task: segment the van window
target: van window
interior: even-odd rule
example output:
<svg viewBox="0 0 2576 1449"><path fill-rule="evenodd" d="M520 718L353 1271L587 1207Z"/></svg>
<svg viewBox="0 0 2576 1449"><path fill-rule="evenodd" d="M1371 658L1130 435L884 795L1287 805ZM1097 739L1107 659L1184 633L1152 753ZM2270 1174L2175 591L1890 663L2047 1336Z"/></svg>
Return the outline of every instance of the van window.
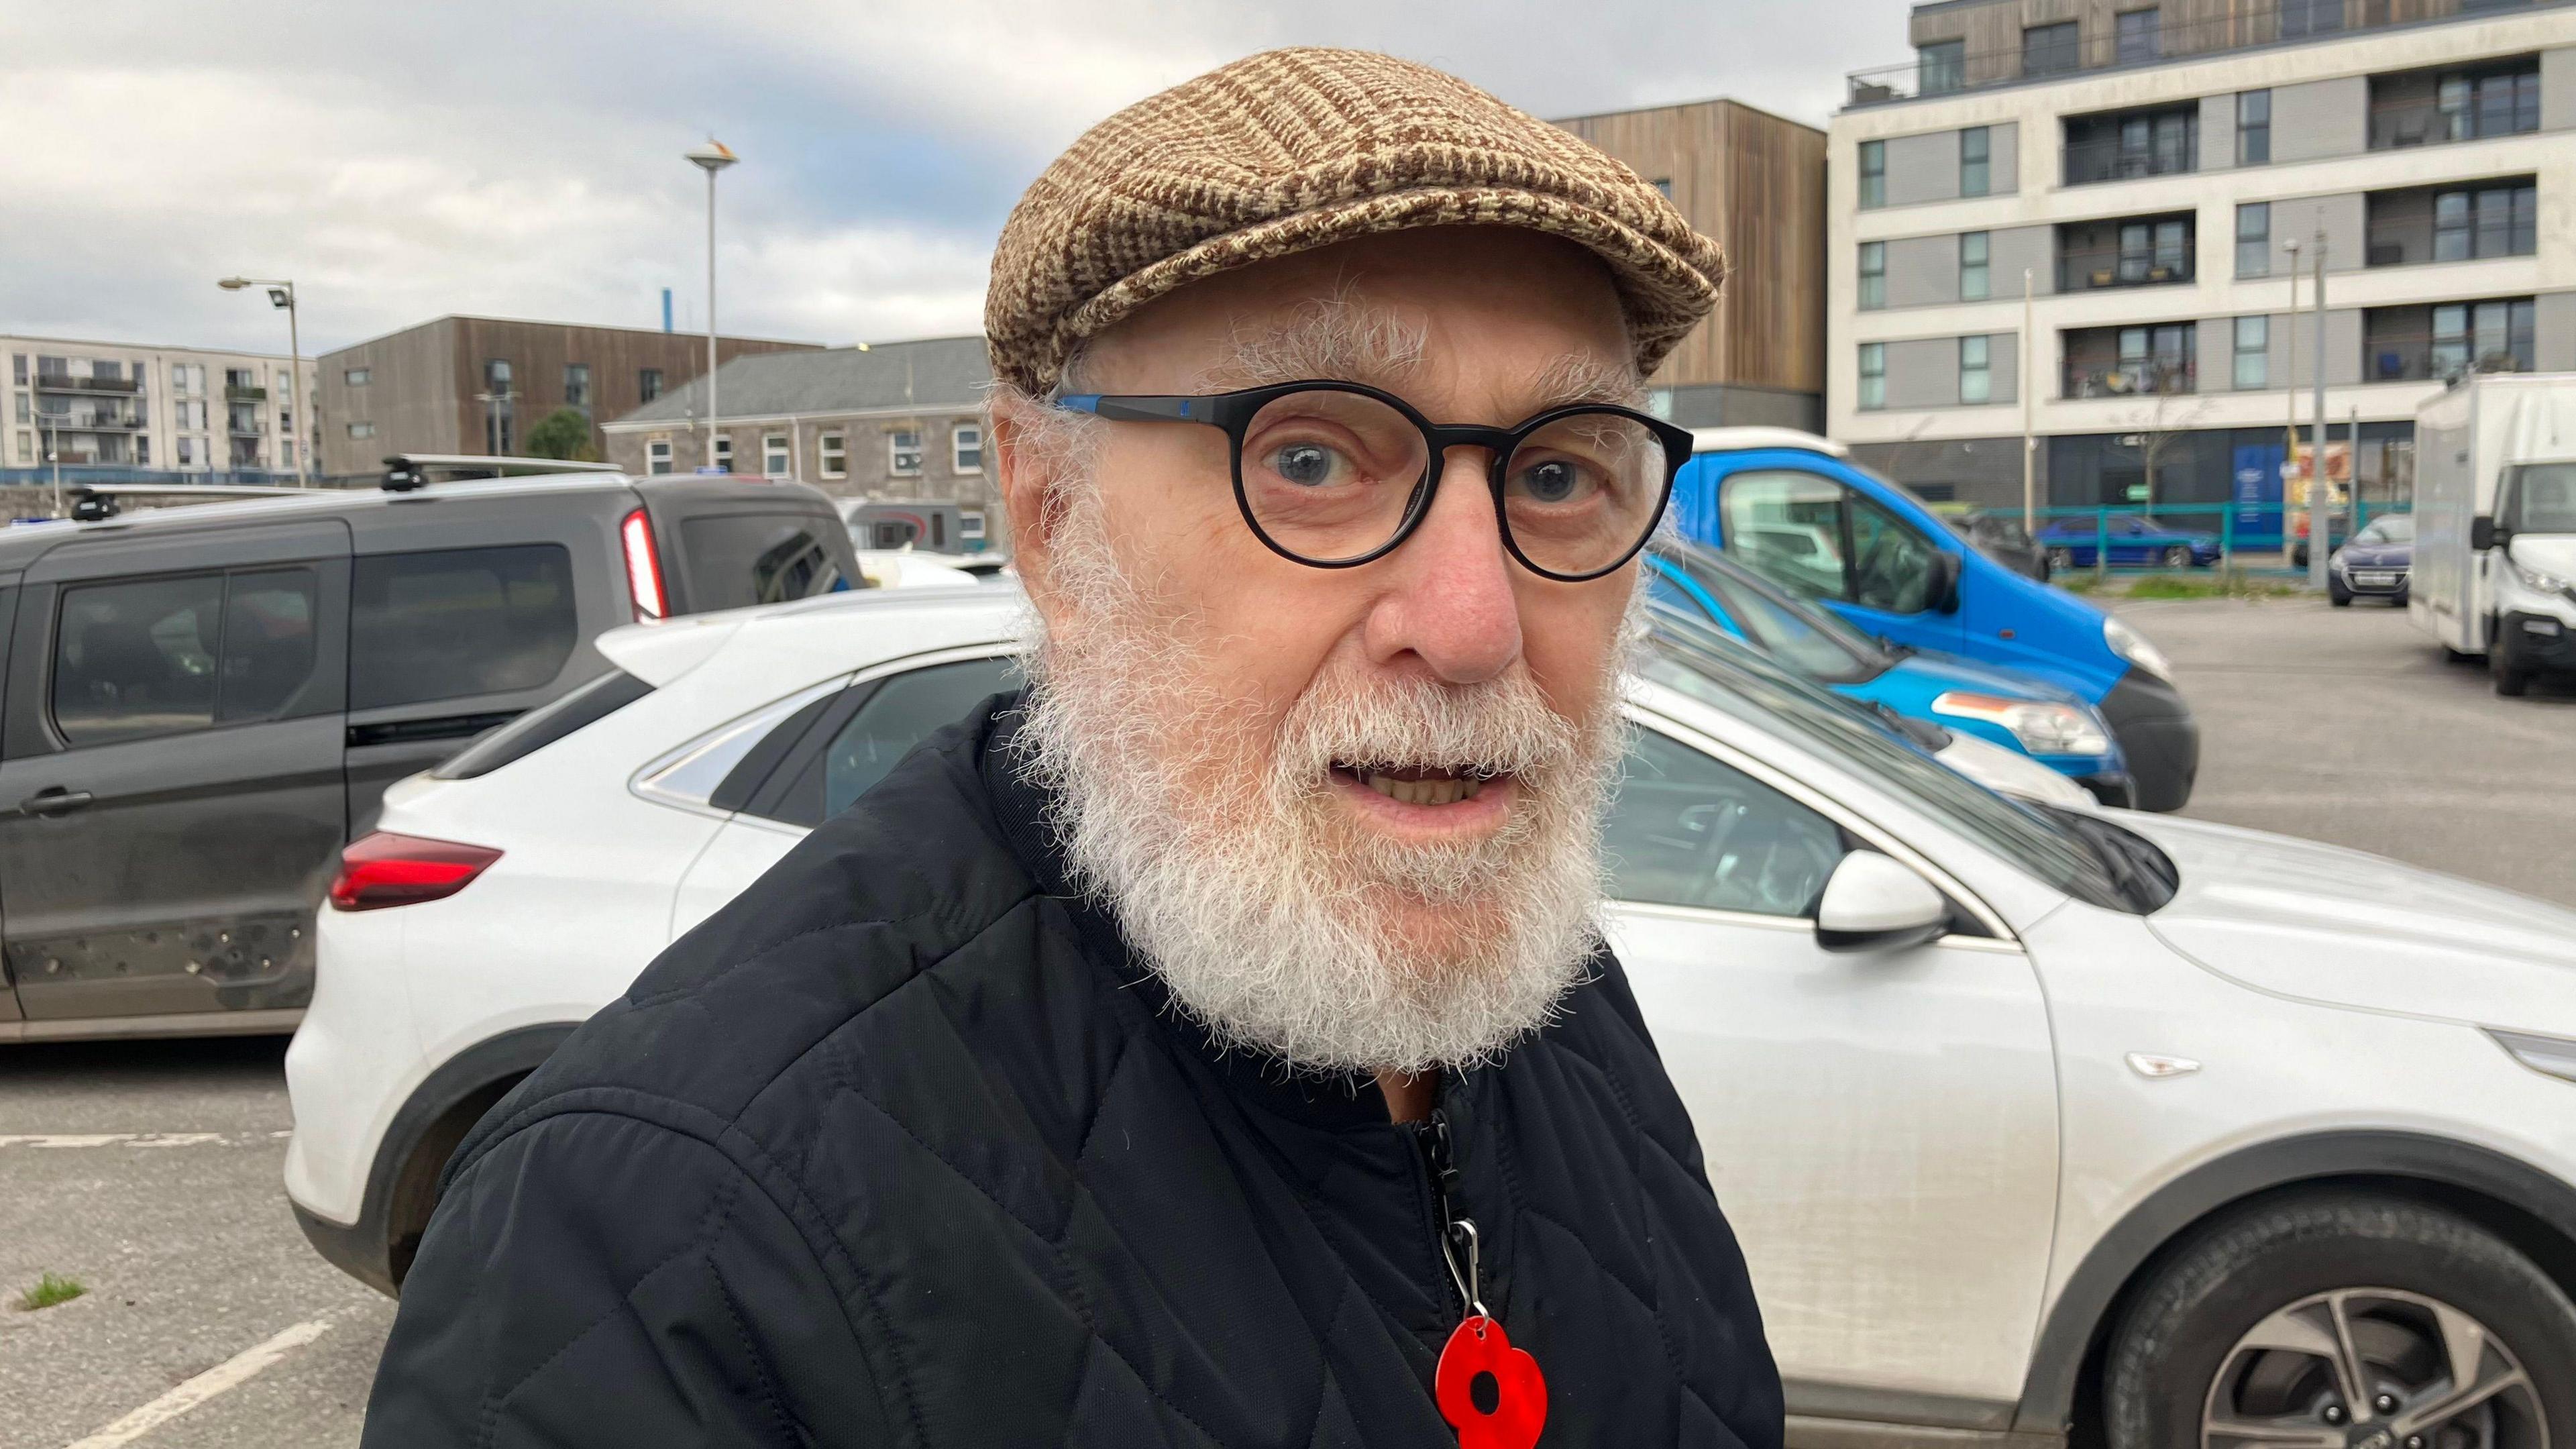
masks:
<svg viewBox="0 0 2576 1449"><path fill-rule="evenodd" d="M1934 545L1912 526L1872 500L1822 476L1789 470L1741 472L1725 481L1723 499L1727 545L1746 565L1805 596L1849 602L1892 613L1919 613L1931 606Z"/></svg>
<svg viewBox="0 0 2576 1449"><path fill-rule="evenodd" d="M561 544L537 544L357 557L353 565L349 708L359 710L536 688L556 678L579 638L570 554Z"/></svg>
<svg viewBox="0 0 2576 1449"><path fill-rule="evenodd" d="M2576 464L2542 464L2521 466L2514 474L2507 499L2499 514L2509 531L2545 534L2576 533Z"/></svg>
<svg viewBox="0 0 2576 1449"><path fill-rule="evenodd" d="M1849 498L1852 553L1850 600L1865 607L1900 614L1919 613L1931 607L1933 546L1918 532L1869 498L1853 495Z"/></svg>
<svg viewBox="0 0 2576 1449"><path fill-rule="evenodd" d="M680 525L681 567L687 607L694 613L811 597L846 587L825 540L827 530L840 526L830 519L812 515L723 513L683 519Z"/></svg>
<svg viewBox="0 0 2576 1449"><path fill-rule="evenodd" d="M283 717L315 675L316 574L305 567L88 584L65 589L56 636L52 696L55 723L66 742L77 747Z"/></svg>

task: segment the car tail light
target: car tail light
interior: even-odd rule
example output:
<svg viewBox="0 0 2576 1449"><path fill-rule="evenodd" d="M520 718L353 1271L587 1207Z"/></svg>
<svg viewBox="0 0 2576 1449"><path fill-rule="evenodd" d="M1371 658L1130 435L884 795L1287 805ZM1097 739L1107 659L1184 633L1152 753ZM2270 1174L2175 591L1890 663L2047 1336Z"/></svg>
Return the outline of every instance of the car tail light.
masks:
<svg viewBox="0 0 2576 1449"><path fill-rule="evenodd" d="M504 854L493 848L379 831L368 834L344 848L341 867L329 889L329 904L341 911L362 911L442 899L460 891Z"/></svg>
<svg viewBox="0 0 2576 1449"><path fill-rule="evenodd" d="M624 557L633 600L635 618L639 621L664 618L668 613L661 568L650 523L645 510L638 507L625 516L620 528Z"/></svg>

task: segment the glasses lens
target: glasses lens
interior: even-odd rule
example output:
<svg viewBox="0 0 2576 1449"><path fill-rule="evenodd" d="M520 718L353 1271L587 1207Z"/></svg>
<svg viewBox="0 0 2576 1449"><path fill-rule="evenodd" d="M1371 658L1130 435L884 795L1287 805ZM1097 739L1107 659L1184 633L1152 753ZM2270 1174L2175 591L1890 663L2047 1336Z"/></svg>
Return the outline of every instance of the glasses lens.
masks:
<svg viewBox="0 0 2576 1449"><path fill-rule="evenodd" d="M1504 468L1503 526L1528 561L1549 573L1582 576L1609 568L1632 551L1655 525L1670 471L1663 440L1641 421L1613 412L1569 414L1546 425L1514 449Z"/></svg>
<svg viewBox="0 0 2576 1449"><path fill-rule="evenodd" d="M1278 548L1315 563L1334 563L1363 557L1386 545L1399 531L1428 471L1427 444L1419 428L1403 414L1373 397L1331 389L1312 389L1285 395L1265 405L1248 425L1242 442L1242 491L1254 523Z"/></svg>

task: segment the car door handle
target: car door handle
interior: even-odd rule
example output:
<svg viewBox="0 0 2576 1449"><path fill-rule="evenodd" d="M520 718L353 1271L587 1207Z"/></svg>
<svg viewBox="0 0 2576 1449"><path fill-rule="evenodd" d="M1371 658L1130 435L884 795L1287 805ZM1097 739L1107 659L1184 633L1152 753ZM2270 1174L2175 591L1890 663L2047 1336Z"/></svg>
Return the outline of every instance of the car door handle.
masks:
<svg viewBox="0 0 2576 1449"><path fill-rule="evenodd" d="M50 787L20 802L19 813L31 816L56 816L87 808L95 801L92 792L68 790L61 787Z"/></svg>

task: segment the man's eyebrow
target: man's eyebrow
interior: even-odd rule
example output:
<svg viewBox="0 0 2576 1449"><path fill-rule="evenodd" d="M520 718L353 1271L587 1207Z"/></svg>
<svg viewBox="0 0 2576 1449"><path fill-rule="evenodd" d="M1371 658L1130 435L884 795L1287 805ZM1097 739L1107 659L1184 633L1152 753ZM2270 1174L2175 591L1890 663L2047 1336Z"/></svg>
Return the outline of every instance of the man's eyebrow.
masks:
<svg viewBox="0 0 2576 1449"><path fill-rule="evenodd" d="M1644 402L1645 386L1634 365L1625 358L1609 359L1593 353L1565 354L1534 378L1528 390L1534 412L1572 405L1597 403L1634 407Z"/></svg>
<svg viewBox="0 0 2576 1449"><path fill-rule="evenodd" d="M1232 333L1230 354L1202 374L1202 384L1210 390L1230 390L1312 379L1355 382L1397 393L1420 369L1425 345L1422 327L1386 310L1353 300L1347 284L1333 293L1308 301L1288 320L1258 327L1238 319Z"/></svg>

